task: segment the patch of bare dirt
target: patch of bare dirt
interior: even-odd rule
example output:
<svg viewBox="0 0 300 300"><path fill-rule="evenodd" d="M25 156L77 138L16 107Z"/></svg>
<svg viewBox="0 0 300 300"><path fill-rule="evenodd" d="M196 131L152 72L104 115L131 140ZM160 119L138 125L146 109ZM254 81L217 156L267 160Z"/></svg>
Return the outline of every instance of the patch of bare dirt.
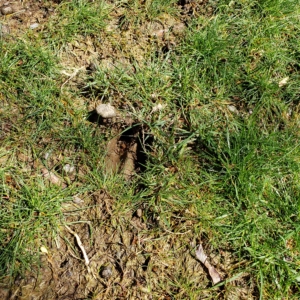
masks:
<svg viewBox="0 0 300 300"><path fill-rule="evenodd" d="M114 218L113 205L114 201L106 193L99 191L84 198L88 208L80 212L75 204L65 208L69 215L68 220L73 225L69 225L79 237L90 261L89 267L85 265L77 242L72 234L62 228L60 236L54 241L49 241L45 247L48 252L43 254L41 262L42 266L41 270L36 269L36 274L29 273L24 277L17 278L12 289L1 289L2 299L120 299L167 299L177 293L177 299L182 299L187 297L179 281L177 286L170 285L170 281L175 282L181 278L185 278L197 286L209 280L201 265L191 256L187 247L182 247L182 238L193 240L192 234L189 230L190 224L186 220L184 227L185 232L175 233L165 230L163 235L147 232L148 225L143 211L138 215L126 211L121 219Z"/></svg>
<svg viewBox="0 0 300 300"><path fill-rule="evenodd" d="M187 213L181 212L170 220L171 227L176 225L176 232L170 231L155 213L141 207L135 211L129 211L124 206L124 214L114 213L117 200L110 197L106 192L100 190L94 193L80 196L84 202L79 204L71 202L63 207L72 233L68 230L61 228L61 234L54 240L48 240L41 258L41 268L35 267L23 277L17 277L12 287L2 284L0 290L1 299L71 299L190 299L185 289L186 284L202 298L209 298L211 291L205 289L212 285L210 276L205 268L195 257L193 251L199 241L193 231L193 217ZM219 299L254 299L247 284L247 273L228 285L226 290L219 288ZM210 261L224 279L233 269L239 267L232 264L233 260L231 253L221 250L217 253L211 252L209 244L204 245ZM86 253L90 263L86 266L76 235L80 238L80 242Z"/></svg>
<svg viewBox="0 0 300 300"><path fill-rule="evenodd" d="M115 173L120 171L123 175L125 180L129 181L133 177L135 173L140 171L144 164L146 159L145 154L145 149L149 146L149 142L145 143L145 141L143 138L144 131L143 126L139 125L133 125L133 127L128 130L124 132L119 131L113 139L108 142L106 151L107 153L106 157L105 162L106 171Z"/></svg>
<svg viewBox="0 0 300 300"><path fill-rule="evenodd" d="M10 35L11 36L19 36L29 30L37 30L40 26L46 22L48 18L53 12L56 5L55 1L14 1L0 0L0 36Z"/></svg>
<svg viewBox="0 0 300 300"><path fill-rule="evenodd" d="M73 235L62 228L61 235L54 241L49 241L45 247L49 251L42 256L42 269L36 270L37 275L28 273L24 278L17 278L11 291L2 289L2 299L84 299L88 298L97 299L151 299L154 293L156 297L164 295L162 299L173 293L172 288L167 286L169 276L173 278L188 267L188 272L195 277L195 281L201 282L206 276L201 270L201 266L191 257L186 248L182 249L176 234L166 231L164 236L160 237L155 234L149 235L147 231L148 226L144 219L144 211L137 215L127 211L121 219L115 219L113 212L113 200L105 193L100 191L87 196L84 200L88 208L80 212L76 204L65 207L72 230L78 234L90 260L90 265L86 266L82 258L82 254ZM181 262L185 261L178 274L174 257ZM159 284L166 284L166 289L163 293L159 288ZM198 276L193 273L197 270Z"/></svg>

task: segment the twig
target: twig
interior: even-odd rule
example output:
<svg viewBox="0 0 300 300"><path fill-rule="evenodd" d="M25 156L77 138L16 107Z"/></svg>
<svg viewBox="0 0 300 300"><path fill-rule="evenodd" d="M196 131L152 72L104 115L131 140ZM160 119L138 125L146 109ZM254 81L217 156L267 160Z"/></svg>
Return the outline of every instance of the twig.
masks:
<svg viewBox="0 0 300 300"><path fill-rule="evenodd" d="M82 252L85 262L85 264L88 268L90 262L83 245L78 234L73 231L66 225L65 224L66 229L76 238L77 243L79 247Z"/></svg>
<svg viewBox="0 0 300 300"><path fill-rule="evenodd" d="M73 78L77 76L77 75L81 70L85 69L84 65L83 67L77 68L77 69L75 68L74 72L70 74L71 73L68 73L64 70L61 71L61 75L62 74L66 76L70 76L69 77L61 86L61 90L65 84L69 81L73 79Z"/></svg>

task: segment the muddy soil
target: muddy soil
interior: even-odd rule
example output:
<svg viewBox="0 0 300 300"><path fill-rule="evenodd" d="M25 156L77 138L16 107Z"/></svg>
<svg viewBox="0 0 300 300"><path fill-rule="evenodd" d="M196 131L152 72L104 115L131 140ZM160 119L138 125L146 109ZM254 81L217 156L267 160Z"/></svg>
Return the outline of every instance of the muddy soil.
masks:
<svg viewBox="0 0 300 300"><path fill-rule="evenodd" d="M106 192L100 190L85 197L82 203L69 204L64 207L72 234L65 228L61 228L61 234L54 240L49 240L45 246L47 253L42 254L40 268L34 267L32 272L28 272L25 276L16 278L12 286L3 286L0 290L1 299L65 299L173 299L173 294L177 295L175 299L188 299L180 282L177 287L169 284L171 279L174 283L178 279L183 277L188 282L196 287L211 285L211 279L203 267L190 251L198 241L194 239L195 234L192 230L192 222L188 217L180 219L179 232L172 232L166 229L154 212L145 211L143 207L134 212L128 211L118 218L114 216L113 206L117 200L112 199ZM232 255L224 250L220 254L215 253L210 256L210 261L216 266L223 277L232 265ZM240 278L235 283L236 287L233 294L236 298L227 297L224 299L251 299L251 294L247 285L247 278ZM86 265L75 234L79 236L90 262L88 266ZM203 297L209 297L209 290L200 292ZM172 222L178 222L175 215ZM153 231L153 227L158 228L157 232ZM84 206L88 206L85 210L80 210Z"/></svg>
<svg viewBox="0 0 300 300"><path fill-rule="evenodd" d="M193 284L195 289L211 285L211 280L207 272L190 251L199 241L195 239L195 234L192 230L194 216L187 211L177 213L170 222L176 224L177 232L172 232L165 228L158 215L142 206L135 211L130 211L124 207L124 213L115 217L114 208L118 200L111 198L108 191L100 190L83 196L63 207L67 222L71 231L64 226L55 240L48 240L41 257L41 266L35 266L23 276L16 277L12 285L8 277L0 285L0 299L126 299L175 299L189 299L184 289L184 281L175 285L169 284L185 277L186 283ZM190 19L202 13L211 14L214 9L204 1L177 1L183 13L177 17L166 15L161 18L159 22L144 22L138 33L129 23L122 27L118 25L123 14L122 8L113 10L110 22L102 36L101 44L92 37L79 37L75 42L70 42L61 56L62 67L67 75L75 68L81 71L71 78L66 77L66 86L81 89L87 74L95 63L98 67L113 68L120 63L131 68L131 60L142 61L151 46L154 51L167 51L176 45L182 37ZM29 30L40 30L55 14L60 1L8 1L0 0L0 29L1 35L12 39L20 36ZM139 149L144 145L138 144L138 131L133 134L133 138L127 139L125 135L120 135L109 141L107 146L108 154L106 165L107 169L114 172L123 172L125 180L129 180L133 173L142 171L139 162ZM224 278L233 264L231 254L224 250L217 253L211 253L208 245L205 250L210 254L211 261ZM225 299L252 299L252 293L247 286L247 277L236 280L232 287L232 295L227 295ZM201 290L201 297L209 299L210 290ZM82 247L89 259L89 266L84 260ZM115 127L115 131L120 134L123 128ZM114 31L113 39L105 34ZM122 49L114 45L123 45ZM220 297L224 297L220 289Z"/></svg>

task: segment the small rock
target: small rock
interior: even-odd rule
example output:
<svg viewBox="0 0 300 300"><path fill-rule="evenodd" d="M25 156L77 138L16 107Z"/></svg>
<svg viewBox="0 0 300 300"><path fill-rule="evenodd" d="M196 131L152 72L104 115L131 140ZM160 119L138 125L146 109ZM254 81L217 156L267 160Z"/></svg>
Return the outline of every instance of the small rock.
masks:
<svg viewBox="0 0 300 300"><path fill-rule="evenodd" d="M281 80L280 81L278 84L279 87L283 87L283 86L287 85L289 78L290 77L286 77Z"/></svg>
<svg viewBox="0 0 300 300"><path fill-rule="evenodd" d="M35 29L40 25L38 23L34 23L30 25L29 28L31 29Z"/></svg>
<svg viewBox="0 0 300 300"><path fill-rule="evenodd" d="M97 106L96 109L97 114L101 116L103 118L112 118L116 116L117 114L115 109L112 105L108 104L101 104Z"/></svg>
<svg viewBox="0 0 300 300"><path fill-rule="evenodd" d="M238 111L236 107L232 105L228 105L227 107L230 112L238 114Z"/></svg>
<svg viewBox="0 0 300 300"><path fill-rule="evenodd" d="M50 156L50 152L46 152L44 156L44 159L47 160Z"/></svg>
<svg viewBox="0 0 300 300"><path fill-rule="evenodd" d="M137 209L136 214L138 218L141 218L142 216L142 209L138 208L140 209Z"/></svg>
<svg viewBox="0 0 300 300"><path fill-rule="evenodd" d="M107 266L103 267L100 271L100 276L103 278L107 279L112 276L112 271L111 267Z"/></svg>
<svg viewBox="0 0 300 300"><path fill-rule="evenodd" d="M8 6L2 6L1 9L1 13L4 15L8 15L13 13L13 11L12 7Z"/></svg>
<svg viewBox="0 0 300 300"><path fill-rule="evenodd" d="M82 199L77 196L73 196L73 202L77 204L80 204L84 202Z"/></svg>
<svg viewBox="0 0 300 300"><path fill-rule="evenodd" d="M4 36L9 34L10 32L10 30L8 26L6 25L0 24L0 36Z"/></svg>
<svg viewBox="0 0 300 300"><path fill-rule="evenodd" d="M159 103L160 104L155 105L152 110L154 112L160 111L164 109L165 105L163 105Z"/></svg>
<svg viewBox="0 0 300 300"><path fill-rule="evenodd" d="M63 171L66 173L71 174L75 171L75 167L73 165L67 164L65 166L64 164Z"/></svg>

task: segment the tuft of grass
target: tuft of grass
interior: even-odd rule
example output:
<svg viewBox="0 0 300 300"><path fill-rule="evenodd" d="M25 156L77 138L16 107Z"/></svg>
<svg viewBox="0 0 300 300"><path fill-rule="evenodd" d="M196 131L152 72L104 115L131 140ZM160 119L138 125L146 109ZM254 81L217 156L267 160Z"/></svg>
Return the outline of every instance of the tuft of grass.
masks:
<svg viewBox="0 0 300 300"><path fill-rule="evenodd" d="M107 19L109 16L109 5L104 1L89 2L81 0L77 0L75 1L62 1L56 9L55 11L55 15L46 26L47 30L44 37L48 42L57 46L64 46L66 43L76 41L79 35L86 37L92 35L98 37L101 31L105 28Z"/></svg>
<svg viewBox="0 0 300 300"><path fill-rule="evenodd" d="M2 184L1 193L1 244L0 267L1 276L9 274L12 280L16 273L23 274L23 272L32 266L38 266L38 257L36 254L45 241L45 234L50 237L54 238L58 232L58 228L61 223L63 218L62 207L63 202L67 200L67 192L55 187L50 187L42 182L41 178L33 178L25 171L20 169L21 165L14 161L6 160L7 167L1 166L1 171L0 175ZM2 160L4 155L12 157L11 153L3 153Z"/></svg>

